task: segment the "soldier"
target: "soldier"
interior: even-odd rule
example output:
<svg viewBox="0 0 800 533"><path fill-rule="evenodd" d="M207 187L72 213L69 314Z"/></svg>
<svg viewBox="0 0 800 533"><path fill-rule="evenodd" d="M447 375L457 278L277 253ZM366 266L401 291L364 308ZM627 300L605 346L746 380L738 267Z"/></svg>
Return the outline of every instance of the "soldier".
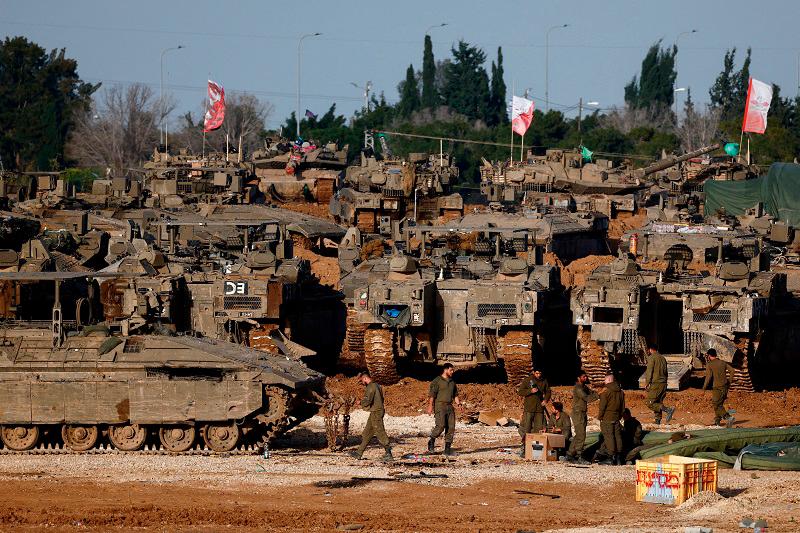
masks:
<svg viewBox="0 0 800 533"><path fill-rule="evenodd" d="M590 389L587 385L589 378L585 371L581 371L578 375L573 391L572 421L575 429L575 435L571 442L565 459L569 462L575 461L582 465L588 462L582 457L585 442L587 421L587 404L599 399L597 393Z"/></svg>
<svg viewBox="0 0 800 533"><path fill-rule="evenodd" d="M727 397L729 386L729 375L731 368L727 362L718 359L717 354L715 349L711 348L706 353L706 375L703 387L703 390L707 390L711 384L712 390L712 398L711 402L714 409L715 417L714 425L721 425L722 420L727 420L729 425L732 418L730 414L725 407L724 403Z"/></svg>
<svg viewBox="0 0 800 533"><path fill-rule="evenodd" d="M647 392L647 404L654 414L654 423L660 425L662 420L662 413L666 413L666 423L669 423L672 418L675 409L663 405L663 401L666 395L668 372L666 358L651 346L648 350L647 365L645 375L645 388Z"/></svg>
<svg viewBox="0 0 800 533"><path fill-rule="evenodd" d="M565 439L565 445L566 449L569 449L572 436L572 423L569 415L563 412L563 404L560 402L552 402L553 414L550 419L551 431L554 433L563 435Z"/></svg>
<svg viewBox="0 0 800 533"><path fill-rule="evenodd" d="M389 444L389 439L386 433L383 420L385 412L384 407L384 398L382 388L379 384L372 381L369 372L364 371L359 374L359 379L365 387L364 397L361 401L361 407L370 413L362 434L362 441L357 451L351 453L352 456L360 460L366 448L373 437L377 438L379 443L384 447L385 453L381 460L385 461L389 461L393 460L392 450Z"/></svg>
<svg viewBox="0 0 800 533"><path fill-rule="evenodd" d="M519 428L519 433L522 439L522 448L519 455L524 458L525 439L525 435L532 432L537 433L541 431L545 428L545 410L550 401L551 395L551 391L547 380L543 378L542 370L536 368L533 373L519 385L517 392L520 396L524 397L523 414Z"/></svg>
<svg viewBox="0 0 800 533"><path fill-rule="evenodd" d="M600 396L598 417L600 420L602 433L606 450L612 456L612 465L620 465L624 464L622 454L623 450L621 426L620 422L625 406L624 393L612 375L607 375L604 381L605 385L605 389Z"/></svg>
<svg viewBox="0 0 800 533"><path fill-rule="evenodd" d="M444 453L448 456L453 456L452 445L455 429L455 414L454 405L461 406L456 385L452 378L454 371L453 365L445 362L441 375L436 377L430 384L427 413L435 415L435 426L431 432L428 444L428 453L435 453L435 439L445 431L445 446Z"/></svg>

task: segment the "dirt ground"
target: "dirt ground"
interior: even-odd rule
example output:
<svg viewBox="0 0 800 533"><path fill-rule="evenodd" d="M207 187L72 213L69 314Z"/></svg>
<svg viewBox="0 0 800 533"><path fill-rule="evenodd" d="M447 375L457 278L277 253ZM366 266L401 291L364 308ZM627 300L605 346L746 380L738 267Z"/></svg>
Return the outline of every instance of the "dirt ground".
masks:
<svg viewBox="0 0 800 533"><path fill-rule="evenodd" d="M738 521L747 517L767 519L771 531L794 531L800 512L796 473L719 471L719 496L704 494L679 508L635 502L635 467L594 466L582 468L559 463L527 463L515 455L519 439L516 428L458 424L455 445L459 455L449 462L440 455L421 454L433 418L426 415L411 417L387 417L386 427L393 441L396 462L378 462L382 449L368 448L364 462L324 448L324 422L317 416L292 431L271 449L271 456L153 456L124 454L0 456L0 479L4 488L0 514L0 531L125 531L138 530L177 531L470 531L642 531L665 532L701 525L718 531L738 531ZM367 415L359 410L352 417L352 433L360 433ZM350 436L349 445L357 443L357 437Z"/></svg>

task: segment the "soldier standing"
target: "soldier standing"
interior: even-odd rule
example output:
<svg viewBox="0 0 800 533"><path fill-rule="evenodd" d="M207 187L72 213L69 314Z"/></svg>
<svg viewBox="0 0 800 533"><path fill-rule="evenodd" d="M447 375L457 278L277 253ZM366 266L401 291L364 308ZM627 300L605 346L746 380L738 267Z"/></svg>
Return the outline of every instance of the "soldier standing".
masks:
<svg viewBox="0 0 800 533"><path fill-rule="evenodd" d="M582 456L584 449L586 434L586 427L588 422L587 411L588 404L598 399L597 393L590 389L587 385L589 378L585 371L581 371L578 375L573 391L572 421L574 426L575 433L570 445L565 459L570 462L575 461L581 464L588 463Z"/></svg>
<svg viewBox="0 0 800 533"><path fill-rule="evenodd" d="M373 437L377 438L379 443L384 447L385 453L381 460L388 461L393 461L392 450L389 444L389 439L386 433L383 419L385 414L384 403L384 399L382 387L371 379L369 372L364 371L359 374L359 379L365 387L364 397L361 401L361 407L370 413L362 435L362 441L357 451L350 454L357 459L361 459L364 452Z"/></svg>
<svg viewBox="0 0 800 533"><path fill-rule="evenodd" d="M519 428L519 433L522 439L522 448L519 455L524 457L525 439L525 435L532 432L537 433L543 430L545 426L545 408L549 404L551 397L551 391L547 380L543 378L543 375L540 369L535 369L531 375L518 386L517 393L524 398L523 413Z"/></svg>
<svg viewBox="0 0 800 533"><path fill-rule="evenodd" d="M668 371L666 358L651 346L648 351L647 365L645 375L645 386L647 393L647 405L654 412L654 424L661 424L662 418L662 413L666 413L666 419L665 423L669 423L672 418L675 409L663 405L663 401L666 395Z"/></svg>
<svg viewBox="0 0 800 533"><path fill-rule="evenodd" d="M430 384L427 413L435 415L435 426L431 432L428 444L428 453L435 453L435 439L445 431L445 455L453 456L452 446L455 430L455 415L454 404L459 407L460 403L456 385L452 378L454 371L453 365L445 362L441 375L436 377Z"/></svg>
<svg viewBox="0 0 800 533"><path fill-rule="evenodd" d="M601 431L603 436L606 449L611 456L613 465L620 465L624 464L622 455L623 451L622 434L620 420L625 407L624 393L612 375L607 375L604 380L605 384L605 389L600 396L598 417L601 424Z"/></svg>
<svg viewBox="0 0 800 533"><path fill-rule="evenodd" d="M727 398L729 386L729 373L731 369L730 365L726 362L719 359L715 349L711 348L706 353L706 375L703 387L703 390L707 390L711 385L712 389L712 398L711 402L714 409L715 417L714 425L720 425L723 420L732 420L730 415L724 405L724 403Z"/></svg>

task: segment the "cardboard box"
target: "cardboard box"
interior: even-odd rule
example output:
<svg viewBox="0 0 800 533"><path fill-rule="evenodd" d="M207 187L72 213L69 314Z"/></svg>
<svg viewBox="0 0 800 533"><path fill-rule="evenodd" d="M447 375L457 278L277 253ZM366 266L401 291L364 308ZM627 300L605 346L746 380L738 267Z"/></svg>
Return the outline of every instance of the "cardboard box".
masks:
<svg viewBox="0 0 800 533"><path fill-rule="evenodd" d="M525 460L548 461L556 461L558 458L557 449L565 447L565 437L561 434L543 433L536 434L530 433L525 435Z"/></svg>
<svg viewBox="0 0 800 533"><path fill-rule="evenodd" d="M636 501L674 505L679 505L692 496L702 491L717 491L717 461L713 460L670 455L646 460L636 460Z"/></svg>

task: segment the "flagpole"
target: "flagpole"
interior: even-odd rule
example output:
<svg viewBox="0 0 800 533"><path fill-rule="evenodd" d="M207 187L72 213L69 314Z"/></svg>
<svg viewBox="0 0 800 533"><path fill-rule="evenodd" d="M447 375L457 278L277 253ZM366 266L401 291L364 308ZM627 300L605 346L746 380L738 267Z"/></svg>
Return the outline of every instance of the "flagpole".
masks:
<svg viewBox="0 0 800 533"><path fill-rule="evenodd" d="M512 78L512 106L511 113L512 117L511 124L511 132L510 155L510 163L509 167L513 166L513 158L514 136L513 124L514 112L514 107L513 100L515 92L515 82Z"/></svg>
<svg viewBox="0 0 800 533"><path fill-rule="evenodd" d="M525 159L524 158L524 133L521 137L520 156L520 160L521 164Z"/></svg>

